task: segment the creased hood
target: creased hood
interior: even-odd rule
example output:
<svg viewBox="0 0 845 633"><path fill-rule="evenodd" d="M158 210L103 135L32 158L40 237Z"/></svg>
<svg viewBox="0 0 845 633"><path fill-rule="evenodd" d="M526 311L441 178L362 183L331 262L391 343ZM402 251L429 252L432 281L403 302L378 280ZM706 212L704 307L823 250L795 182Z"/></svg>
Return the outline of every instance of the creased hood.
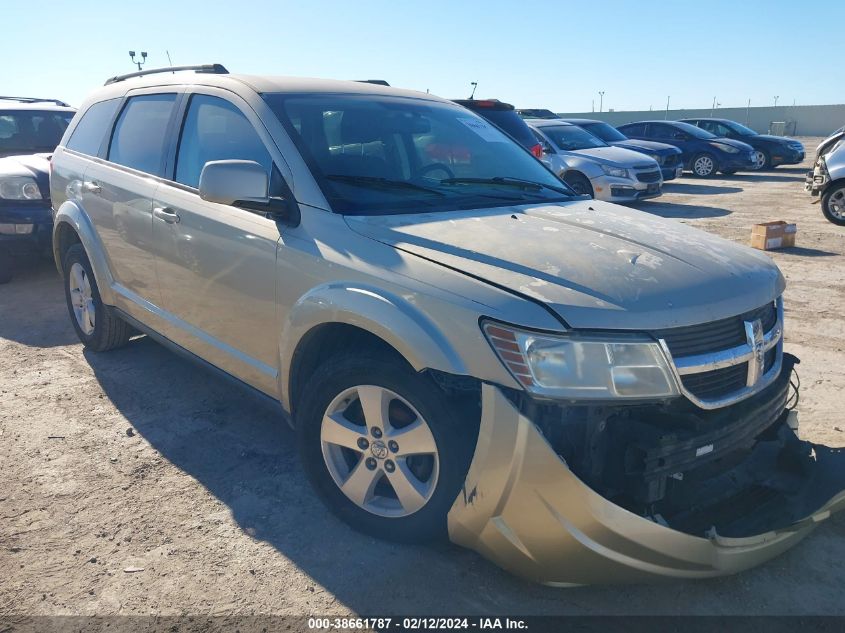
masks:
<svg viewBox="0 0 845 633"><path fill-rule="evenodd" d="M779 295L786 285L780 272L767 255L671 220L595 200L561 204L408 215L346 217L350 229L376 240L509 289L546 304L574 328L646 330L694 324L732 316L759 307Z"/></svg>

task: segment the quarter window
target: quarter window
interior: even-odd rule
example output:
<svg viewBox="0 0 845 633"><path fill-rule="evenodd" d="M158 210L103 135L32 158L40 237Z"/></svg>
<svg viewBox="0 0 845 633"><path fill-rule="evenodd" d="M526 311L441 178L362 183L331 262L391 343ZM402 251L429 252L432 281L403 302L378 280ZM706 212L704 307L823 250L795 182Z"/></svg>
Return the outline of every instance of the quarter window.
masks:
<svg viewBox="0 0 845 633"><path fill-rule="evenodd" d="M73 131L65 147L69 149L93 156L97 156L110 124L120 103L120 99L116 98L95 103L88 108Z"/></svg>
<svg viewBox="0 0 845 633"><path fill-rule="evenodd" d="M205 164L210 161L235 159L255 161L265 168L269 177L272 167L272 160L268 151L252 125L243 114L231 103L221 98L204 95L195 95L191 99L181 136L177 158L175 181L194 188L198 187L200 175Z"/></svg>
<svg viewBox="0 0 845 633"><path fill-rule="evenodd" d="M172 114L176 98L176 94L159 94L131 97L122 112L115 127L110 146L108 160L146 173L158 175L162 175L163 158L167 137L167 130Z"/></svg>

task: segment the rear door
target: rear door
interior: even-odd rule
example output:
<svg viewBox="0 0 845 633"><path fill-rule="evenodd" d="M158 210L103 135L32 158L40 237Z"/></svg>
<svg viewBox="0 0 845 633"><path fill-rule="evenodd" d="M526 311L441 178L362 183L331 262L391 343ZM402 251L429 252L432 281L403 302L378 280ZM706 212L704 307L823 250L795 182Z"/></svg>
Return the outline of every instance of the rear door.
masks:
<svg viewBox="0 0 845 633"><path fill-rule="evenodd" d="M152 243L152 199L163 173L167 139L173 125L179 93L174 90L146 89L130 94L123 104L109 139L104 160L95 161L87 169L82 187L83 204L98 233L115 283L118 306L143 321L147 312L161 304Z"/></svg>
<svg viewBox="0 0 845 633"><path fill-rule="evenodd" d="M253 160L266 168L271 184L271 195L284 186L268 150L272 140L249 105L228 91L203 88L202 93L187 94L172 166L168 168L168 178L158 189L152 209L152 233L156 248L156 267L165 314L164 334L181 346L257 388L269 393L275 393L278 363L277 328L275 317L275 259L282 228L275 221L251 210L204 201L198 195L199 177L207 161L232 159Z"/></svg>

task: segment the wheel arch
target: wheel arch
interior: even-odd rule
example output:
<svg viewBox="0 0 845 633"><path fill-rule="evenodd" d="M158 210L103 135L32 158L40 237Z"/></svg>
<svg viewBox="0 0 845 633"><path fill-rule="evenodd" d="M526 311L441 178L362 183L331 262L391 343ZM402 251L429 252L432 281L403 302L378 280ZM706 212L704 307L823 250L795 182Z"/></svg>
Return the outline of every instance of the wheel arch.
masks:
<svg viewBox="0 0 845 633"><path fill-rule="evenodd" d="M52 247L54 259L60 275L64 276L63 265L64 256L70 246L76 243L81 243L91 264L102 301L107 304L113 304L113 278L110 272L101 243L89 218L75 202L67 201L60 206L55 215L52 237Z"/></svg>
<svg viewBox="0 0 845 633"><path fill-rule="evenodd" d="M301 389L319 365L335 354L356 349L366 349L394 355L417 371L429 369L456 375L469 375L466 366L435 322L406 300L383 289L355 284L335 284L314 288L293 306L283 327L280 350L280 382L279 389L283 408L293 413Z"/></svg>

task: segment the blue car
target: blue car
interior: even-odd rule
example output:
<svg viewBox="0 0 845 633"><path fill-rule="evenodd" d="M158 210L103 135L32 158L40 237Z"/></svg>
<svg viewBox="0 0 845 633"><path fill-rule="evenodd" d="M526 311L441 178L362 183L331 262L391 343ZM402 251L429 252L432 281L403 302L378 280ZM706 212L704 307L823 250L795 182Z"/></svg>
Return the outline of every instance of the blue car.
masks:
<svg viewBox="0 0 845 633"><path fill-rule="evenodd" d="M655 160L660 165L663 180L667 181L680 177L683 169L682 152L676 147L672 145L653 141L630 139L606 122L597 120L576 118L574 119L561 119L564 121L582 128L599 138L609 145L632 150L647 155Z"/></svg>
<svg viewBox="0 0 845 633"><path fill-rule="evenodd" d="M696 126L681 122L671 121L643 121L618 126L619 130L629 138L654 141L674 145L682 151L682 157L685 169L700 177L713 176L718 171L728 175L741 170L753 170L756 166L756 153L752 146L740 141L716 136Z"/></svg>

